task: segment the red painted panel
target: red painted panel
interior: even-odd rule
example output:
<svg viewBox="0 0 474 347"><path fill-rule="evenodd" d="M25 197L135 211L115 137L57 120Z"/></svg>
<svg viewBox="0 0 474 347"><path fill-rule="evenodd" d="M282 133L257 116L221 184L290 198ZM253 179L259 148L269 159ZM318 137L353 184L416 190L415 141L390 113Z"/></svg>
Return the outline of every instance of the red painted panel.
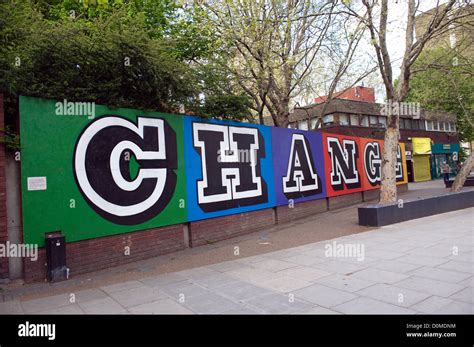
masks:
<svg viewBox="0 0 474 347"><path fill-rule="evenodd" d="M323 141L327 196L335 196L359 192L363 190L362 181L363 170L360 143L361 138L336 134L323 133Z"/></svg>

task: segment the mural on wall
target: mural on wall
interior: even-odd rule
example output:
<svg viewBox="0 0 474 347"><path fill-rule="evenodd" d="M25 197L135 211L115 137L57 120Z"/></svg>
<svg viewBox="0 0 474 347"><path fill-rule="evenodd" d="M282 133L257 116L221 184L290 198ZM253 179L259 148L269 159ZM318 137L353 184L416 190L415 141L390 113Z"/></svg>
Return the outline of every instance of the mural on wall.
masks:
<svg viewBox="0 0 474 347"><path fill-rule="evenodd" d="M276 205L287 205L290 201L299 202L323 198L325 197L325 187L324 168L322 144L322 137L321 133L273 127L272 130L272 149L274 162L273 164L275 187Z"/></svg>
<svg viewBox="0 0 474 347"><path fill-rule="evenodd" d="M28 97L20 97L22 204L24 242L44 245L44 233L60 230L69 242L160 227L273 207L378 188L380 181L383 141L341 135L264 126L247 123L221 121L121 108L111 109L102 105L93 105L94 114L79 112L58 112L58 107L69 103ZM407 183L404 144L400 144L397 154L397 184Z"/></svg>
<svg viewBox="0 0 474 347"><path fill-rule="evenodd" d="M199 118L186 116L184 120L187 175L187 198L188 217L190 221L237 213L274 206L272 166L271 135L269 127L250 124L212 120L205 121Z"/></svg>
<svg viewBox="0 0 474 347"><path fill-rule="evenodd" d="M20 97L20 119L22 158L21 172L24 242L44 245L44 233L61 230L68 242L147 229L179 223L187 222L183 129L181 118L173 115L122 108L112 109L96 104L94 117L82 114L57 114L56 101L26 97Z"/></svg>
<svg viewBox="0 0 474 347"><path fill-rule="evenodd" d="M382 158L383 144L383 140L377 140L364 138L360 138L360 147L362 150L362 157L364 174L362 176L362 181L363 189L366 190L376 189L380 187Z"/></svg>
<svg viewBox="0 0 474 347"><path fill-rule="evenodd" d="M359 138L360 146L363 150L363 167L364 171L363 180L363 190L377 189L380 187L381 175L381 167L384 141L380 140L364 138ZM397 150L396 177L397 184L404 184L408 182L406 168L405 148L403 143L399 143Z"/></svg>
<svg viewBox="0 0 474 347"><path fill-rule="evenodd" d="M84 198L95 211L104 218L118 224L133 225L140 224L147 221L160 213L168 205L176 188L177 178L175 171L177 167L177 149L176 134L164 118L157 118L137 117L137 124L125 118L107 115L92 121L81 133L76 144L74 155L74 174L80 190ZM140 167L135 178L131 172L130 161L133 155Z"/></svg>
<svg viewBox="0 0 474 347"><path fill-rule="evenodd" d="M408 176L407 172L406 159L405 144L403 143L399 143L397 150L397 154L396 175L396 180L398 185L403 184L407 184L408 182Z"/></svg>
<svg viewBox="0 0 474 347"><path fill-rule="evenodd" d="M335 196L362 191L362 178L363 170L361 167L359 138L343 135L323 133L324 156L326 179L327 196Z"/></svg>

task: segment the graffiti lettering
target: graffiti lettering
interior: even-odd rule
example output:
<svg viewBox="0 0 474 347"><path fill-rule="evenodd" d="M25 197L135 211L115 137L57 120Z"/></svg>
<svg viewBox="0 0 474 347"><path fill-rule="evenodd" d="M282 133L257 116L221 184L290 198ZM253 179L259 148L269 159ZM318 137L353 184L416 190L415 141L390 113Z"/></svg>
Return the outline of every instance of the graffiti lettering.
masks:
<svg viewBox="0 0 474 347"><path fill-rule="evenodd" d="M358 171L357 170L356 163L358 156L358 150L356 142L354 140L344 139L343 144L344 149L342 149L339 140L333 137L328 137L327 140L328 150L330 155L331 163L330 181L334 190L340 190L344 189L344 185L351 189L354 188L359 188L361 184Z"/></svg>
<svg viewBox="0 0 474 347"><path fill-rule="evenodd" d="M364 167L367 178L369 182L373 187L380 183L381 173L381 153L380 146L378 142L368 142L364 149Z"/></svg>
<svg viewBox="0 0 474 347"><path fill-rule="evenodd" d="M256 128L201 123L193 122L193 146L201 157L202 179L197 181L197 197L199 206L206 212L222 210L242 206L262 203L268 201L266 184L261 175L260 158L265 156L263 139ZM239 154L244 151L250 154L250 162L239 160Z"/></svg>
<svg viewBox="0 0 474 347"><path fill-rule="evenodd" d="M176 148L176 137L174 132L163 119L138 117L138 125L126 119L115 116L104 116L94 121L83 131L76 144L74 156L74 169L75 177L81 192L88 203L98 214L115 223L127 225L143 223L157 215L165 208L172 196L176 185L176 175L174 171L177 167ZM135 157L139 167L135 178L131 176L130 161L124 158L131 153Z"/></svg>
<svg viewBox="0 0 474 347"><path fill-rule="evenodd" d="M310 146L303 134L293 134L291 142L290 156L288 163L287 175L283 179L283 192L288 199L291 199L316 194L321 192L321 181L316 172L311 152Z"/></svg>

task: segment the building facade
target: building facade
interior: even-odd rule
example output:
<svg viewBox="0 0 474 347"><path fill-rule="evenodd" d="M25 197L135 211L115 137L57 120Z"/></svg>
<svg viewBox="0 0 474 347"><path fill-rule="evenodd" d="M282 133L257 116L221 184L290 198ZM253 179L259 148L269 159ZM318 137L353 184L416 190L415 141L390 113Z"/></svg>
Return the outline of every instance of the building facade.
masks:
<svg viewBox="0 0 474 347"><path fill-rule="evenodd" d="M460 147L456 126L456 116L447 112L424 110L415 104L409 103L400 106L400 142L405 143L409 181L423 181L443 177L442 164L446 161L450 166L451 175L457 174ZM290 128L306 130L310 129L340 134L370 138L383 139L387 123L386 108L391 105L356 100L336 98L326 105L322 102L295 109L290 116ZM273 125L270 118L266 118L266 124ZM428 149L425 143L429 144Z"/></svg>

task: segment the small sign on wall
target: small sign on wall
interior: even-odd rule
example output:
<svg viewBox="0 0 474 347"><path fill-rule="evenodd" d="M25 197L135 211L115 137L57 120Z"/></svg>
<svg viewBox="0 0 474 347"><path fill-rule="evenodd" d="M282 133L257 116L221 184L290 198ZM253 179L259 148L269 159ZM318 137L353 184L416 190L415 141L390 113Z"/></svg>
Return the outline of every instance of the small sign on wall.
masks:
<svg viewBox="0 0 474 347"><path fill-rule="evenodd" d="M46 177L28 177L27 182L27 187L28 191L46 190L47 188L47 181Z"/></svg>

